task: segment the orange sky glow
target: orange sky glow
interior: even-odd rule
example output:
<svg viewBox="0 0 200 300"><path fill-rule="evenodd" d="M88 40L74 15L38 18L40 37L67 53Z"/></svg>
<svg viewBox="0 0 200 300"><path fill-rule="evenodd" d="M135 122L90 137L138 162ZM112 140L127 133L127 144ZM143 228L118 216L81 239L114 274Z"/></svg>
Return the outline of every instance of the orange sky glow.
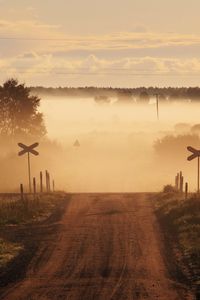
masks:
<svg viewBox="0 0 200 300"><path fill-rule="evenodd" d="M149 86L198 86L200 77L200 37L199 14L200 4L198 0L177 0L173 1L145 0L111 0L107 1L87 0L83 1L61 0L56 1L22 0L16 2L0 0L1 9L0 16L0 66L1 70L0 77L1 82L12 76L16 77L30 85L57 86L101 86L124 87Z"/></svg>

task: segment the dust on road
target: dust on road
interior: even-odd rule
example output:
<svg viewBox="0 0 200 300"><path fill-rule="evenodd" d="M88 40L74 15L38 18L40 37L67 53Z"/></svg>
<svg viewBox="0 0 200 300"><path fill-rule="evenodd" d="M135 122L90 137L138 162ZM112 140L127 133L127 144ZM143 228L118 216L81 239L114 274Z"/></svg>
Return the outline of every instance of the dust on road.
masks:
<svg viewBox="0 0 200 300"><path fill-rule="evenodd" d="M54 237L44 242L28 268L26 278L8 290L2 300L39 300L55 299L78 300L120 300L149 299L174 300L193 299L185 289L171 280L164 263L162 237L153 210L152 203L145 194L74 194L62 218L58 231Z"/></svg>

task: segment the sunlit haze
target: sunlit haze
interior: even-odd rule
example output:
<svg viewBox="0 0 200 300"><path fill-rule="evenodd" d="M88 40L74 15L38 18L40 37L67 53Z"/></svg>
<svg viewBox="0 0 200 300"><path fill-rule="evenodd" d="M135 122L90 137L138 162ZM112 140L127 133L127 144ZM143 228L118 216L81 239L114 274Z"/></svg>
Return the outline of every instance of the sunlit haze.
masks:
<svg viewBox="0 0 200 300"><path fill-rule="evenodd" d="M83 99L66 99L66 100L55 98L48 99L44 97L41 108L45 116L49 137L60 144L64 150L61 157L55 156L55 163L53 163L53 168L57 176L62 187L71 191L88 192L122 192L145 191L159 191L166 182L174 184L174 178L177 171L181 170L186 174L186 178L190 183L190 190L196 190L196 162L189 163L187 159L188 154L186 148L187 144L187 140L177 148L172 145L171 150L167 148L165 153L160 156L156 153L154 146L157 140L169 135L192 134L191 127L199 123L199 118L198 105L188 103L161 104L160 107L160 121L157 120L155 100L152 98L149 104L143 106L131 104L126 104L122 105L115 103L116 99L110 104L106 104L102 105L95 102L93 98ZM78 139L80 147L74 147L74 143Z"/></svg>
<svg viewBox="0 0 200 300"><path fill-rule="evenodd" d="M200 38L199 15L200 3L195 0L188 1L128 0L122 1L82 1L62 0L45 2L20 0L15 2L1 0L0 37L0 79L2 83L12 76L29 86L68 87L90 86L109 87L125 87L154 86L160 87L173 86L195 86L199 85L200 63ZM181 133L176 131L176 124L181 123L187 124L184 134L190 134L192 126L199 123L198 106L180 103L163 104L160 108L160 122L156 117L155 96L144 106L129 104L119 105L114 97L109 104L100 105L92 98L65 98L53 97L50 93L46 95L42 94L40 111L44 114L45 123L47 130L47 138L56 143L55 154L48 154L41 150L39 160L35 160L33 170L38 170L39 163L50 159L59 188L72 191L117 191L121 192L132 191L149 191L160 190L166 182L173 182L177 170L187 170L191 189L195 189L195 163L189 164L186 160L186 149L182 148L182 154L174 153L174 158L167 154L173 161L170 167L166 156L157 154L155 144L166 135L177 135ZM26 171L25 167L20 175L23 181ZM81 147L72 146L77 139ZM6 186L6 181L2 185Z"/></svg>

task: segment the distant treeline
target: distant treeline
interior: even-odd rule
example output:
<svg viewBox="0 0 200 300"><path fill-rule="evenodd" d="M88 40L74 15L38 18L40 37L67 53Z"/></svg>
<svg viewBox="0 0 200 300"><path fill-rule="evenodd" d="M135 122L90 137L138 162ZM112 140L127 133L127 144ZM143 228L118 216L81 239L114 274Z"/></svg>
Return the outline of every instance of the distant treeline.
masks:
<svg viewBox="0 0 200 300"><path fill-rule="evenodd" d="M32 87L31 89L33 93L41 96L46 95L60 97L83 97L81 98L93 97L96 101L101 102L110 102L111 98L116 98L120 101L146 102L147 102L158 94L161 101L196 101L200 101L200 87L193 87L185 88L187 87L175 88L169 87L163 88L151 87L147 88L143 87L135 88L108 88L86 87L77 88L67 87L52 88L38 87Z"/></svg>

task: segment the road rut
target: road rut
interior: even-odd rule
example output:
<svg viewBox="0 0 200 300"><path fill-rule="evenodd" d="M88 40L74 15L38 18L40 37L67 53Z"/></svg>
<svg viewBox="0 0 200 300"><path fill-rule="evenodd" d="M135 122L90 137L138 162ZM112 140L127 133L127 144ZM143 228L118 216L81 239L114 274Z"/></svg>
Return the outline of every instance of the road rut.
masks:
<svg viewBox="0 0 200 300"><path fill-rule="evenodd" d="M53 238L44 242L28 267L26 278L7 290L2 300L34 300L38 299L45 300L63 299L70 300L123 300L146 299L175 300L192 299L189 294L179 285L170 279L164 262L162 234L160 233L151 202L145 194L74 194L61 219L58 231Z"/></svg>

